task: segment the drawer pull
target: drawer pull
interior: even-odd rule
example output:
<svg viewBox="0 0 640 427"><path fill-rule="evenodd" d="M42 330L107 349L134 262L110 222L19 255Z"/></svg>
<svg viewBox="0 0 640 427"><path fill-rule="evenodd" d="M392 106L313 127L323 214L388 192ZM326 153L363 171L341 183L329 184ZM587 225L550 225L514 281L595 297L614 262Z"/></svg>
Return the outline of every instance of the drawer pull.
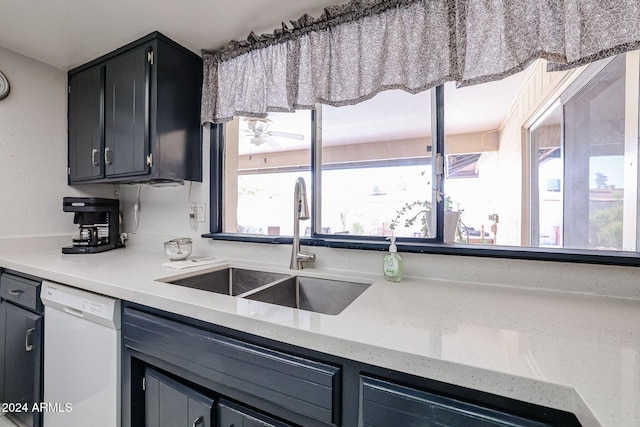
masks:
<svg viewBox="0 0 640 427"><path fill-rule="evenodd" d="M192 424L192 427L196 427L203 421L203 417L201 416L200 416L194 420Z"/></svg>
<svg viewBox="0 0 640 427"><path fill-rule="evenodd" d="M9 294L15 296L20 296L20 295L25 292L22 290L9 290Z"/></svg>
<svg viewBox="0 0 640 427"><path fill-rule="evenodd" d="M99 166L99 163L97 159L98 150L96 149L92 149L91 158L93 166L95 167Z"/></svg>
<svg viewBox="0 0 640 427"><path fill-rule="evenodd" d="M25 349L28 353L29 352L33 350L33 344L29 342L33 341L29 338L31 338L33 333L35 330L35 328L31 328L26 331L25 340Z"/></svg>
<svg viewBox="0 0 640 427"><path fill-rule="evenodd" d="M104 151L104 156L105 164L107 165L111 165L110 154L109 156L110 151L111 151L109 147L106 147Z"/></svg>

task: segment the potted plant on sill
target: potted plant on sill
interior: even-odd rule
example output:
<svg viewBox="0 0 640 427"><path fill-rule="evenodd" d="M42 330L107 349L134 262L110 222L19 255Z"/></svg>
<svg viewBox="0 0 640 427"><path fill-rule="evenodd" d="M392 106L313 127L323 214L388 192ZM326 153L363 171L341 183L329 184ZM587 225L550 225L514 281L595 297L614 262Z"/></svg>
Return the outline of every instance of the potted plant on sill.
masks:
<svg viewBox="0 0 640 427"><path fill-rule="evenodd" d="M430 236L429 230L433 227L431 211L432 207L431 201L419 200L411 202L407 202L396 212L396 216L391 223L389 228L394 231L404 217L404 227L408 228L412 226L419 220L421 224L420 232L425 239ZM443 241L446 243L454 243L457 236L462 242L463 236L461 217L462 209L453 210L453 202L449 195L445 199L444 226L444 232Z"/></svg>

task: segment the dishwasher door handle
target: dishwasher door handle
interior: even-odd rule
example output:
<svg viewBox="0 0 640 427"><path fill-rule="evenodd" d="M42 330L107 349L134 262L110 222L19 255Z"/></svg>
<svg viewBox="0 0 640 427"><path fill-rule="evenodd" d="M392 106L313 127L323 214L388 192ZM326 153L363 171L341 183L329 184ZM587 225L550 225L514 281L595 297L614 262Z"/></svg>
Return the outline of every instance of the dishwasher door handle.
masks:
<svg viewBox="0 0 640 427"><path fill-rule="evenodd" d="M28 353L29 352L33 350L33 344L31 339L32 335L35 330L35 328L30 328L26 330L25 339L25 349Z"/></svg>
<svg viewBox="0 0 640 427"><path fill-rule="evenodd" d="M65 306L63 308L66 313L82 318L84 318L84 314L83 311L73 308Z"/></svg>

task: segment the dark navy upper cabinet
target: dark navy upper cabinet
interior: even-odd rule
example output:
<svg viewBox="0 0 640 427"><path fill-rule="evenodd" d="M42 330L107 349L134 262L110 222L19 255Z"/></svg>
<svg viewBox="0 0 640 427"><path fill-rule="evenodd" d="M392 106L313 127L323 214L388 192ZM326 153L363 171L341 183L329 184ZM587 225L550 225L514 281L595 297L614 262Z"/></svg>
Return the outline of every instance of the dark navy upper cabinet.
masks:
<svg viewBox="0 0 640 427"><path fill-rule="evenodd" d="M153 51L151 46L144 45L120 55L107 63L105 69L105 146L104 153L105 173L107 177L126 176L145 174L149 174L149 165L146 159L149 154L149 125L148 121L149 113L149 75L151 64L148 56Z"/></svg>
<svg viewBox="0 0 640 427"><path fill-rule="evenodd" d="M112 183L178 181L202 181L202 146L200 124L200 107L202 80L202 62L200 57L157 32L113 52L69 72L69 171L69 184L105 182Z"/></svg>
<svg viewBox="0 0 640 427"><path fill-rule="evenodd" d="M104 147L103 134L103 67L96 66L69 77L69 102L68 106L69 124L68 128L69 148L69 161L70 181L75 182L86 180L103 178L104 168L101 158Z"/></svg>

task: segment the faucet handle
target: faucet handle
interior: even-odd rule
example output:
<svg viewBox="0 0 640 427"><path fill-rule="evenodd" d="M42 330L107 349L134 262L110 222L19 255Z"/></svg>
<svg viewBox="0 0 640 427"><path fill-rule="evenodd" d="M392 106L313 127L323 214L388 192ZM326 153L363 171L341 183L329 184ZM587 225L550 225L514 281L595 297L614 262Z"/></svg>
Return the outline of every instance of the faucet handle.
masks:
<svg viewBox="0 0 640 427"><path fill-rule="evenodd" d="M304 252L300 251L302 252L298 252L298 259L302 262L315 262L316 258L316 257L315 253L310 253Z"/></svg>
<svg viewBox="0 0 640 427"><path fill-rule="evenodd" d="M316 258L316 254L299 251L294 253L295 255L291 263L290 268L293 269L299 270L304 268L303 263L306 262L315 262Z"/></svg>

